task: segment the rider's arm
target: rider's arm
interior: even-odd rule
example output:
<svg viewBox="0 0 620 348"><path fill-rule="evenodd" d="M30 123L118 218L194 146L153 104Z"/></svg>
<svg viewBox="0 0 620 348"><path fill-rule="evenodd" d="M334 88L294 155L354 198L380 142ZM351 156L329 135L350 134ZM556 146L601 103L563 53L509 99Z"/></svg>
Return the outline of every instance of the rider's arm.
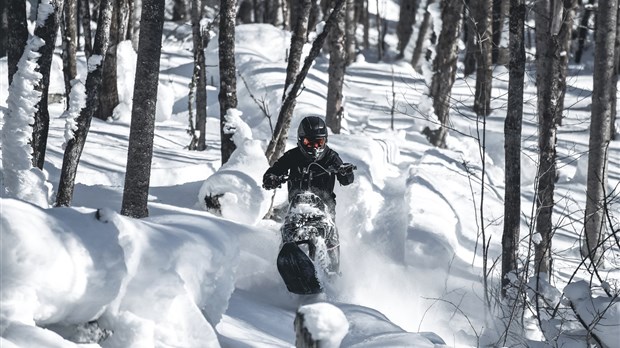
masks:
<svg viewBox="0 0 620 348"><path fill-rule="evenodd" d="M288 172L291 167L291 157L289 152L286 152L283 156L278 159L271 167L267 169L263 176L263 187L267 189L272 189L280 186L282 182L278 177L282 176L288 173Z"/></svg>
<svg viewBox="0 0 620 348"><path fill-rule="evenodd" d="M353 170L351 170L344 173L339 173L341 172L336 173L336 177L339 183L344 186L351 184L354 180L354 177ZM336 169L343 165L343 161L342 160L336 152L334 152L334 156L333 165Z"/></svg>

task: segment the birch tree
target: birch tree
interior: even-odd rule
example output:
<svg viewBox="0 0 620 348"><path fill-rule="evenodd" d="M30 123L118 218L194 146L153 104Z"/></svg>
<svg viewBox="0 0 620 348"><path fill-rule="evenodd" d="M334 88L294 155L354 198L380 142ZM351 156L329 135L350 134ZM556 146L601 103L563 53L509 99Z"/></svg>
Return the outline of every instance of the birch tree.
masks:
<svg viewBox="0 0 620 348"><path fill-rule="evenodd" d="M401 2L399 14L399 20L396 29L398 40L397 50L398 50L400 58L404 57L405 50L413 32L413 27L416 21L416 14L418 7L418 0L403 0Z"/></svg>
<svg viewBox="0 0 620 348"><path fill-rule="evenodd" d="M207 109L206 72L206 63L205 61L203 33L200 22L202 17L202 8L200 0L192 0L191 16L193 45L194 67L192 77L192 86L189 91L195 89L196 128L198 134L198 138L192 133L192 145L190 145L190 150L197 150L202 151L206 149L206 131Z"/></svg>
<svg viewBox="0 0 620 348"><path fill-rule="evenodd" d="M341 123L344 116L343 93L344 78L346 67L346 62L344 42L345 32L345 15L344 8L335 13L335 24L328 36L329 49L328 84L326 107L326 124L334 134L340 134Z"/></svg>
<svg viewBox="0 0 620 348"><path fill-rule="evenodd" d="M236 78L236 70L234 53L235 49L235 0L221 0L220 5L220 19L218 43L219 45L219 58L220 88L218 96L220 107L220 127L222 164L227 162L236 147L232 139L232 135L225 132L226 117L228 109L233 109L237 107Z"/></svg>
<svg viewBox="0 0 620 348"><path fill-rule="evenodd" d="M90 24L91 23L90 2L89 0L78 0L78 10L81 20L83 30L84 50L85 56L87 60L90 57L92 52L92 38Z"/></svg>
<svg viewBox="0 0 620 348"><path fill-rule="evenodd" d="M12 83L13 77L17 70L19 60L22 57L28 36L26 8L26 1L8 1L7 12L6 12L8 27L12 29L6 31L7 37L7 48L8 70L8 79L10 85Z"/></svg>
<svg viewBox="0 0 620 348"><path fill-rule="evenodd" d="M307 34L310 12L312 4L310 0L303 0L300 12L295 12L294 17L297 13L297 18L292 21L295 25L292 35L287 67L287 71L282 98L283 103L287 98L289 93L293 93L288 88L295 83L301 62L301 58ZM266 156L269 161L270 165L284 153L288 133L292 119L294 109L297 101L293 98L287 108L282 108L277 120L274 131L266 152Z"/></svg>
<svg viewBox="0 0 620 348"><path fill-rule="evenodd" d="M34 31L34 35L44 41L44 44L38 51L40 55L37 61L38 69L42 76L39 82L34 88L41 93L41 97L36 107L36 111L34 117L33 132L31 141L31 145L33 150L33 166L43 169L45 157L49 127L48 95L52 60L62 7L62 0L41 0L39 4L37 19L37 25Z"/></svg>
<svg viewBox="0 0 620 348"><path fill-rule="evenodd" d="M65 0L63 15L64 15L62 28L63 36L63 74L64 78L67 103L66 104L68 109L69 103L68 101L71 89L71 82L77 75L77 65L76 61L77 47L77 0Z"/></svg>
<svg viewBox="0 0 620 348"><path fill-rule="evenodd" d="M492 77L492 54L493 50L492 31L492 25L491 20L492 16L493 0L477 0L473 9L475 19L476 51L476 81L474 105L474 110L478 116L486 116L490 114L491 110L490 103L491 99Z"/></svg>
<svg viewBox="0 0 620 348"><path fill-rule="evenodd" d="M565 76L567 67L566 52L567 43L572 29L572 14L571 9L575 0L556 1L542 0L535 3L537 67L538 129L539 160L537 177L538 181L536 196L537 213L536 220L536 231L540 238L540 242L535 244L535 261L537 273L544 273L550 276L551 266L551 244L553 229L552 215L554 204L554 197L556 174L556 153L557 127L562 116L565 87L561 76Z"/></svg>
<svg viewBox="0 0 620 348"><path fill-rule="evenodd" d="M589 145L585 221L585 237L582 246L582 254L588 257L595 265L600 262L602 253L600 244L605 230L605 199L607 180L607 150L610 142L611 116L611 99L617 97L611 95L612 89L614 62L614 47L616 36L616 31L618 8L618 0L600 0L596 20L597 33L595 37L595 42L592 105Z"/></svg>
<svg viewBox="0 0 620 348"><path fill-rule="evenodd" d="M164 18L164 2L159 0L143 0L141 23L141 31L137 56L136 75L140 77L140 83L135 83L127 160L127 165L122 202L121 215L137 218L143 218L148 216L148 207L147 207L153 149L157 97Z"/></svg>
<svg viewBox="0 0 620 348"><path fill-rule="evenodd" d="M429 142L435 146L444 148L446 145L445 141L449 119L450 100L451 96L451 90L455 80L457 65L458 41L461 29L463 8L464 5L462 1L455 1L445 0L441 2L441 17L443 25L437 41L436 54L434 58L432 67L433 75L429 94L433 101L433 105L434 111L440 123L440 127L434 131L426 128L424 132L429 140Z"/></svg>
<svg viewBox="0 0 620 348"><path fill-rule="evenodd" d="M56 202L56 206L69 206L72 201L76 174L79 161L84 147L91 122L98 104L99 91L101 84L103 71L102 62L105 58L105 54L108 48L110 27L112 14L112 0L101 0L99 11L99 17L92 54L88 61L88 73L85 86L86 90L86 105L80 112L76 120L76 127L73 133L73 137L67 141L64 153Z"/></svg>
<svg viewBox="0 0 620 348"><path fill-rule="evenodd" d="M507 276L509 273L517 271L517 255L519 243L521 206L521 189L520 185L521 179L521 140L523 109L523 91L526 57L525 59L524 30L526 8L524 0L510 0L509 39L510 58L509 67L508 104L506 119L504 125L505 149L505 187L504 222L502 240L502 266L501 271L502 295L505 295L505 291L510 282Z"/></svg>

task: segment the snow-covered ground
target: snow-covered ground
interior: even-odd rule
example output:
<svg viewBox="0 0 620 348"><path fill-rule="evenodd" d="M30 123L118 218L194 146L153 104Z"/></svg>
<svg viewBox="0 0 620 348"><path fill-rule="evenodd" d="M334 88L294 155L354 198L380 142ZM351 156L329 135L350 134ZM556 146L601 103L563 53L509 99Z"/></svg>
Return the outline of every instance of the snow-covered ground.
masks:
<svg viewBox="0 0 620 348"><path fill-rule="evenodd" d="M229 116L237 126L237 151L223 168L219 156L219 110L216 87L208 90L207 151L189 151L187 96L192 67L190 28L167 24L161 64L160 111L156 128L148 219L136 220L119 215L129 132L131 57L128 44L123 47L119 89L124 92L115 122L93 121L77 174L73 208L41 208L15 199L1 198L1 245L0 347L289 347L295 344L293 321L298 307L318 302L329 302L344 313L349 328L341 346L376 347L401 346L414 347L453 346L494 345L502 328L493 311L485 310L482 280L482 227L490 240L488 256L495 261L501 252L504 178L503 121L506 111L508 74L504 68L495 68L493 112L487 119L483 223L480 215L482 164L478 140L482 125L472 112L474 79L458 75L453 91L452 123L457 132L450 132L447 150L431 147L420 131L427 123L426 81L405 61L392 61L393 49L384 62L376 62L371 51L348 68L344 91L346 114L343 134L330 135L328 144L357 167L355 184L337 188L337 222L341 238L342 276L329 285L323 296L306 298L288 293L277 272L275 261L280 241L278 222L261 218L271 202L271 193L260 189L260 179L267 165L262 155L278 113L286 69L285 57L290 35L269 25L243 25L236 28L239 112ZM591 65L571 66L566 117L558 137L559 178L557 182L554 251L557 287L560 291L580 260L579 247L585 203L585 177L592 82ZM537 129L534 74L526 75L522 168L522 236L526 245L531 220L536 169ZM295 127L306 114L324 115L328 60L322 55L308 74L296 107L288 146L295 146ZM65 123L62 104L53 104L45 168L50 183L57 188L62 163ZM612 141L609 151L609 189L617 192L620 179L620 144ZM620 304L614 304L600 323L614 329L597 333L607 342L616 342L620 320ZM226 192L221 217L204 210L204 192ZM216 38L207 49L208 79L218 83ZM0 105L7 106L6 58L0 61ZM620 276L617 263L603 269L603 278L618 289ZM61 67L55 64L51 90L62 91ZM285 204L286 190L277 190L275 204ZM574 300L587 291L576 285L569 293ZM250 95L268 107L266 116ZM533 331L527 338L536 341L541 335ZM394 36L388 35L388 45L395 47ZM585 346L578 337L573 347ZM393 126L390 112L394 104ZM490 283L497 287L497 276Z"/></svg>

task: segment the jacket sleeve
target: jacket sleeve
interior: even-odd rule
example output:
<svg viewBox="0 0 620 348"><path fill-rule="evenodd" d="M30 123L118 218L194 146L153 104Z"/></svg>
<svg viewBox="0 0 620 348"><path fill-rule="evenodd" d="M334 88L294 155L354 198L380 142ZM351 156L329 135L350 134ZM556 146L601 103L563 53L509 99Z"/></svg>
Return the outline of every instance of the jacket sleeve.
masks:
<svg viewBox="0 0 620 348"><path fill-rule="evenodd" d="M288 172L291 167L291 162L290 155L287 151L283 156L278 159L271 167L267 169L263 176L263 182L267 175L271 174L279 176L289 173Z"/></svg>
<svg viewBox="0 0 620 348"><path fill-rule="evenodd" d="M345 175L338 173L337 172L336 177L339 183L343 186L349 185L349 184L353 183L354 179L354 175L353 171L351 171L344 174ZM343 163L342 159L340 158L338 154L334 151L332 166L336 168L339 168Z"/></svg>

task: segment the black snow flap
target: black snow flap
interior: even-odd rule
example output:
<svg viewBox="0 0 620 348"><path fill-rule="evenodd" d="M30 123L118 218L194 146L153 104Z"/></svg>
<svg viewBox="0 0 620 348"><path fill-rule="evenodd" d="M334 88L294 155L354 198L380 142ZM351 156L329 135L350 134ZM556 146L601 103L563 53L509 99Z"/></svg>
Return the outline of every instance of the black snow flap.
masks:
<svg viewBox="0 0 620 348"><path fill-rule="evenodd" d="M283 245L278 255L277 262L277 268L289 292L304 295L321 293L322 289L319 281L317 277L316 270L312 261L307 254L303 252L295 242L288 242Z"/></svg>

